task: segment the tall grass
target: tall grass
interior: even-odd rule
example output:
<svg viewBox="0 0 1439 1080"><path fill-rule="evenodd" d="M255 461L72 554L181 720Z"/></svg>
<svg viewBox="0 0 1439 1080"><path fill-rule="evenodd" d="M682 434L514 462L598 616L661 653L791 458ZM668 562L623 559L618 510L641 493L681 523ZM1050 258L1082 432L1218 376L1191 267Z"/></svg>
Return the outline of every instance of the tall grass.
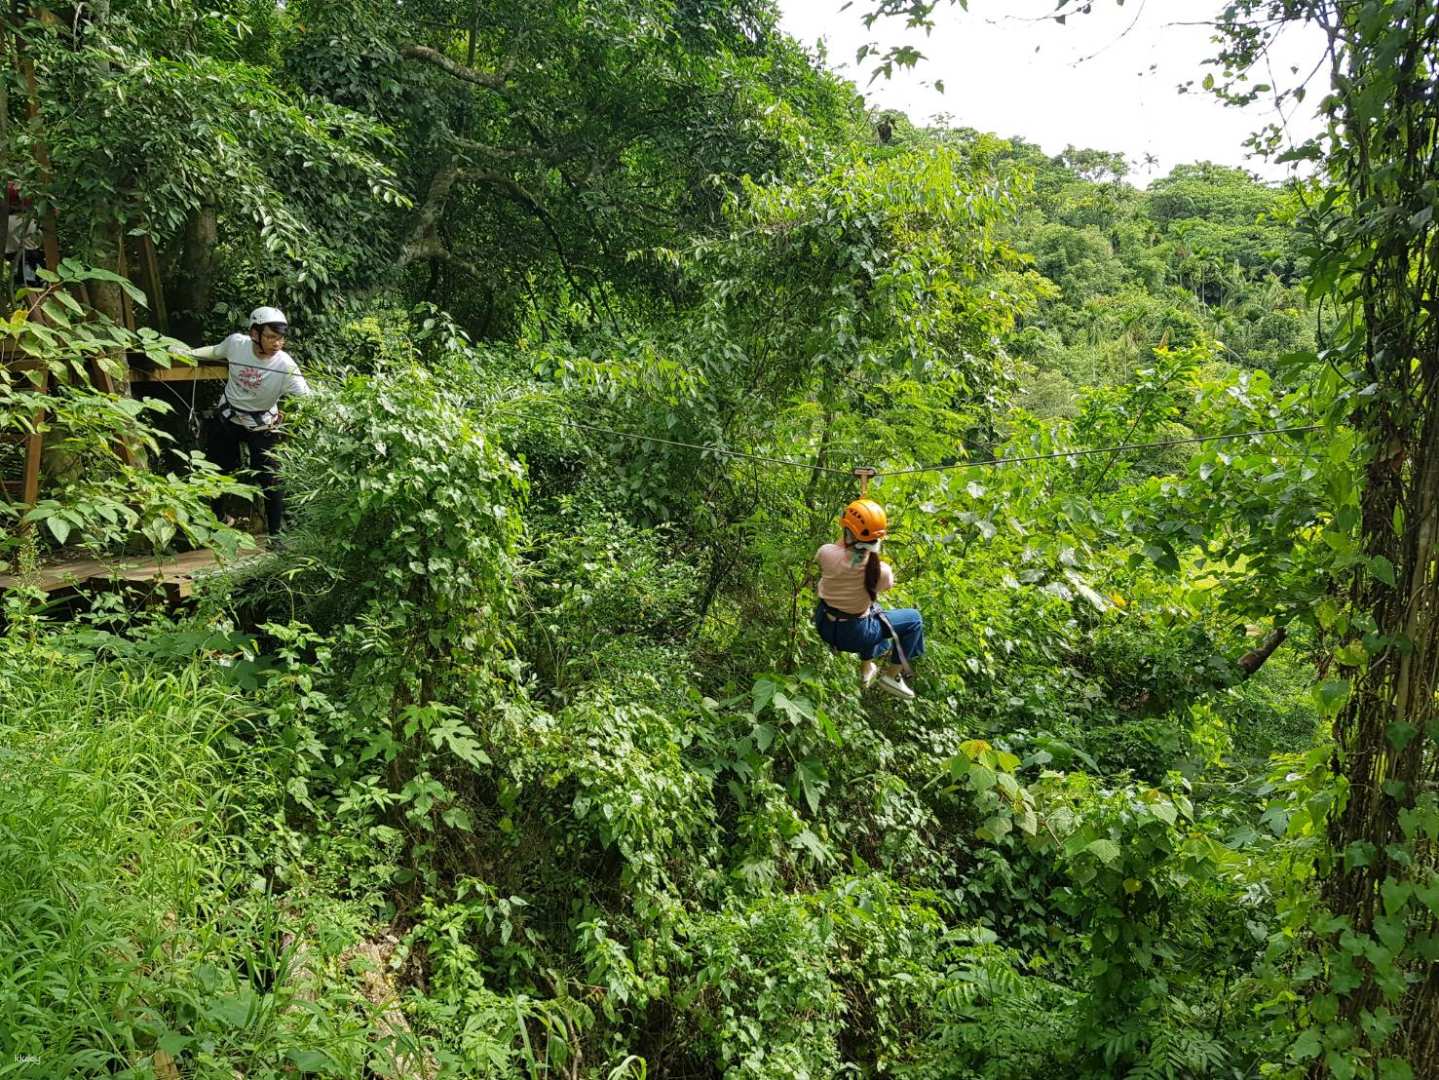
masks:
<svg viewBox="0 0 1439 1080"><path fill-rule="evenodd" d="M294 922L293 902L273 898L247 850L257 796L254 770L241 782L246 747L228 733L246 704L202 659L140 665L100 661L41 640L0 639L0 1077L174 1076L167 1061L181 1062L183 1075L250 1076L311 1071L357 1076L363 1069L362 1015L340 1008L338 1024L309 1008L296 982L284 924Z"/></svg>

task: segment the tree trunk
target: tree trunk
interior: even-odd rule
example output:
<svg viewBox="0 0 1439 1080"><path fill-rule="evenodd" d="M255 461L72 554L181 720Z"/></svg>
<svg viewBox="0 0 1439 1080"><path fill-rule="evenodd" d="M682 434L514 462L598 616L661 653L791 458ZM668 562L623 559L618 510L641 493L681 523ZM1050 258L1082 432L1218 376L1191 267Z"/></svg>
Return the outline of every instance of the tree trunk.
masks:
<svg viewBox="0 0 1439 1080"><path fill-rule="evenodd" d="M205 317L210 308L217 240L217 209L213 206L202 206L191 214L187 220L176 279L172 288L171 307L174 331L181 339L192 342L198 341L203 332Z"/></svg>
<svg viewBox="0 0 1439 1080"><path fill-rule="evenodd" d="M1381 1055L1402 1054L1420 1080L1439 1078L1439 978L1433 953L1439 932L1439 831L1434 819L1439 785L1439 463L1439 328L1423 301L1439 295L1439 271L1434 262L1433 177L1439 166L1439 105L1432 92L1432 75L1439 52L1439 14L1433 1L1414 5L1411 19L1391 19L1365 5L1338 5L1336 30L1345 34L1340 102L1345 134L1331 167L1342 179L1353 220L1341 220L1328 258L1349 261L1359 315L1354 341L1364 367L1350 422L1364 437L1370 453L1360 500L1362 559L1355 572L1351 595L1356 631L1368 660L1345 671L1351 691L1336 720L1334 771L1345 778L1328 823L1332 870L1321 883L1325 902L1349 924L1328 939L1329 988L1343 1023ZM1389 105L1376 116L1364 101L1369 93L1381 93ZM1392 1036L1372 1021L1389 1013L1398 1023Z"/></svg>
<svg viewBox="0 0 1439 1080"><path fill-rule="evenodd" d="M1439 761L1433 736L1439 731L1439 512L1439 396L1430 397L1417 442L1407 446L1386 415L1375 419L1392 434L1369 466L1363 509L1365 553L1371 561L1382 558L1394 566L1395 587L1367 573L1355 587L1355 608L1372 612L1385 645L1352 680L1351 696L1336 721L1336 767L1347 778L1347 797L1330 824L1330 842L1338 865L1324 883L1324 896L1336 913L1348 916L1357 935L1407 938L1408 956L1394 956L1392 964L1400 973L1415 964L1415 945L1439 931L1433 906L1404 896L1407 887L1434 888L1436 852L1433 836L1426 839L1414 816L1439 788ZM1418 1077L1439 1077L1439 982L1431 960L1428 972L1399 1001L1401 1047ZM1386 1004L1376 976L1390 975L1373 958L1357 962L1365 981L1343 1000L1342 1015L1354 1021ZM1344 857L1353 844L1371 854L1365 865L1352 865ZM1403 533L1394 531L1396 506L1403 515Z"/></svg>
<svg viewBox="0 0 1439 1080"><path fill-rule="evenodd" d="M124 263L120 245L123 241L123 226L115 225L101 233L95 242L90 254L90 261L95 267L124 275ZM91 301L95 309L118 326L126 326L124 305L120 286L106 282L94 281L90 283Z"/></svg>

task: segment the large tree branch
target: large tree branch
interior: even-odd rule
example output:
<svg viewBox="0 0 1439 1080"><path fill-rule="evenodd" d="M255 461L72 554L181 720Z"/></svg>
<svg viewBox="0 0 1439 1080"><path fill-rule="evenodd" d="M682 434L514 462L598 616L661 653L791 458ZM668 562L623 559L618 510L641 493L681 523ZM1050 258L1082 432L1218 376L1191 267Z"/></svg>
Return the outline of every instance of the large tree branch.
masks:
<svg viewBox="0 0 1439 1080"><path fill-rule="evenodd" d="M402 264L423 259L433 260L457 268L472 278L483 281L488 277L483 269L472 261L452 253L436 238L430 238L418 244L407 245Z"/></svg>
<svg viewBox="0 0 1439 1080"><path fill-rule="evenodd" d="M447 164L438 170L433 177L424 201L417 212L415 226L402 246L400 260L402 266L426 258L448 257L448 253L438 239L437 228L446 206L452 189L464 170L452 164Z"/></svg>
<svg viewBox="0 0 1439 1080"><path fill-rule="evenodd" d="M439 51L430 47L416 44L408 44L400 47L400 55L406 58L423 61L438 67L456 78L493 90L501 90L506 83L507 71L492 72L479 69L457 62Z"/></svg>
<svg viewBox="0 0 1439 1080"><path fill-rule="evenodd" d="M1244 654L1237 662L1237 666L1245 679L1257 672L1283 642L1287 639L1288 627L1281 626L1272 630L1258 647Z"/></svg>

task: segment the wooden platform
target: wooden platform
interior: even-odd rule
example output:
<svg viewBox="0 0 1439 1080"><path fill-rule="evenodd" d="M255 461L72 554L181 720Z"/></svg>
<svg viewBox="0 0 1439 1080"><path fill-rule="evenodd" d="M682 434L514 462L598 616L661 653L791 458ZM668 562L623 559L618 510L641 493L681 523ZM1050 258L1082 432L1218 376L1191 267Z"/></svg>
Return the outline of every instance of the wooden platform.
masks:
<svg viewBox="0 0 1439 1080"><path fill-rule="evenodd" d="M227 379L229 366L200 364L194 365L176 364L169 368L151 367L143 367L132 363L129 369L129 378L131 382L177 382Z"/></svg>
<svg viewBox="0 0 1439 1080"><path fill-rule="evenodd" d="M48 593L68 589L129 587L163 592L171 601L191 597L197 579L255 558L256 552L248 552L227 563L222 563L218 555L210 549L199 549L178 555L155 558L78 559L45 564L31 576L0 575L0 591L27 585Z"/></svg>

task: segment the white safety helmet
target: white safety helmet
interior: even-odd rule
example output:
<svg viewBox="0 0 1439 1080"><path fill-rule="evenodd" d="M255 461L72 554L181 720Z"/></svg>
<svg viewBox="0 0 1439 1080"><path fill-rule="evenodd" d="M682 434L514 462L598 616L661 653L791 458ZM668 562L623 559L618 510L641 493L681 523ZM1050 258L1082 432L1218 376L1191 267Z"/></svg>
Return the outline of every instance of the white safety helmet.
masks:
<svg viewBox="0 0 1439 1080"><path fill-rule="evenodd" d="M249 324L252 329L259 326L270 325L277 325L281 327L287 327L288 321L284 313L278 308L263 305L252 312L249 319Z"/></svg>

